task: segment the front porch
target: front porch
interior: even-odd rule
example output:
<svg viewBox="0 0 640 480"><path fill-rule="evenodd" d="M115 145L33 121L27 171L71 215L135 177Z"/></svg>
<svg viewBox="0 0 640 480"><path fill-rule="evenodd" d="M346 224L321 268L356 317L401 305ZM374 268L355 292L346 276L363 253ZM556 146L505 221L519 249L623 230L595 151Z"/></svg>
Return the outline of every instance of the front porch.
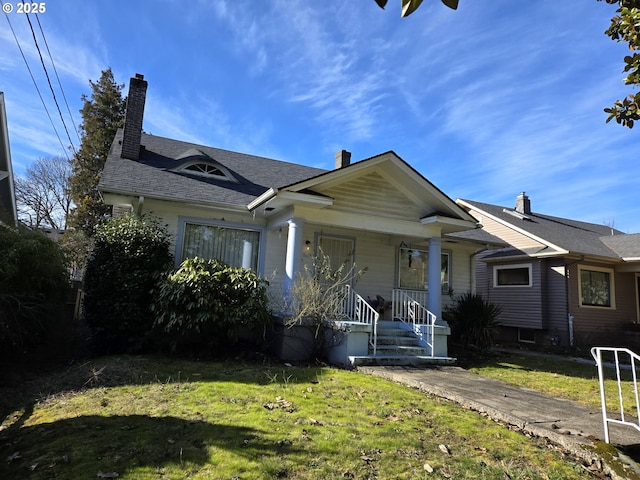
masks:
<svg viewBox="0 0 640 480"><path fill-rule="evenodd" d="M379 311L369 302L350 288L346 288L343 311L345 319L334 322L336 328L347 333L342 341L335 345L328 341L327 356L330 362L350 366L373 365L446 365L455 363L455 359L447 355L447 338L450 334L450 328L443 322L438 323L438 318L423 305L420 301L427 298L427 292L396 289L392 291L391 320L381 320Z"/></svg>

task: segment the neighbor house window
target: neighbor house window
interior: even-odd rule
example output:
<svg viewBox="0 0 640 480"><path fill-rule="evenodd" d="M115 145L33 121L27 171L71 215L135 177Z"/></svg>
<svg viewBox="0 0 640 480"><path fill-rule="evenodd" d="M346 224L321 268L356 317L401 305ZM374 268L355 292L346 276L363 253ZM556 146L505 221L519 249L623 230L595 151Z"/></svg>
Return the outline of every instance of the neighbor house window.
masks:
<svg viewBox="0 0 640 480"><path fill-rule="evenodd" d="M579 272L580 302L582 306L601 307L614 307L613 300L614 283L613 278L613 270L604 268L592 267L585 267L579 266Z"/></svg>
<svg viewBox="0 0 640 480"><path fill-rule="evenodd" d="M531 264L516 264L512 265L508 265L494 266L494 281L493 283L495 287L513 287L532 286L531 269Z"/></svg>
<svg viewBox="0 0 640 480"><path fill-rule="evenodd" d="M182 239L179 252L181 260L195 257L220 260L234 268L248 268L258 272L261 231L245 228L239 228L234 225L220 224L206 224L184 221L182 231Z"/></svg>
<svg viewBox="0 0 640 480"><path fill-rule="evenodd" d="M398 281L398 287L402 289L421 290L428 290L428 250L423 250L412 248L400 248L398 259L398 272L399 276ZM441 252L440 272L441 288L443 293L448 293L450 286L451 264L451 252Z"/></svg>

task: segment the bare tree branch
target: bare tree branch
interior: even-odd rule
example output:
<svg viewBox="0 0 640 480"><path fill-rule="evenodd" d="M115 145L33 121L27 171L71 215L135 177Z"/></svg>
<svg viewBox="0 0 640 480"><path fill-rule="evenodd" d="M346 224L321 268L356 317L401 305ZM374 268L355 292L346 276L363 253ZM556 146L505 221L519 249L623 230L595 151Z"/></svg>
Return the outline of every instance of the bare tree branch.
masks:
<svg viewBox="0 0 640 480"><path fill-rule="evenodd" d="M63 157L39 158L34 164L28 167L24 177L18 176L15 181L16 199L19 219L24 223L34 228L47 227L63 230L66 228L68 215L72 205L69 189L69 177L71 173L71 167L68 161Z"/></svg>

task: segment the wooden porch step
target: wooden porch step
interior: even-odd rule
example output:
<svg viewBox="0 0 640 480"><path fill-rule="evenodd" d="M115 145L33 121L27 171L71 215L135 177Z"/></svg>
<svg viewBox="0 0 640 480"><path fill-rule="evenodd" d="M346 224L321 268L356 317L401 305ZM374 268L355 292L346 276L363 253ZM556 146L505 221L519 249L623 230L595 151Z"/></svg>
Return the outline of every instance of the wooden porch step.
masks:
<svg viewBox="0 0 640 480"><path fill-rule="evenodd" d="M400 337L410 337L414 335L411 331L398 328L377 328L377 336Z"/></svg>
<svg viewBox="0 0 640 480"><path fill-rule="evenodd" d="M377 354L382 355L415 355L419 356L421 355L425 356L429 353L426 348L419 346L393 345L377 345ZM372 353L371 351L368 353Z"/></svg>
<svg viewBox="0 0 640 480"><path fill-rule="evenodd" d="M431 366L454 365L457 359L450 357L435 357L420 355L387 355L377 354L379 355L355 356L348 357L352 367L381 365L386 366Z"/></svg>
<svg viewBox="0 0 640 480"><path fill-rule="evenodd" d="M378 347L385 345L392 345L415 346L419 346L419 340L412 335L406 336L390 336L377 334L377 343Z"/></svg>

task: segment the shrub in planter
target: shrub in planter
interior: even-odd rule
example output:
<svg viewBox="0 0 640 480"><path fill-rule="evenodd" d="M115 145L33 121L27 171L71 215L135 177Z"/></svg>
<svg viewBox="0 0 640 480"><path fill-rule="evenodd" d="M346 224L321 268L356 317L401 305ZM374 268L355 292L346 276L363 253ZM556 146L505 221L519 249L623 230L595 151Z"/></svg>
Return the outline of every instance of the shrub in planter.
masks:
<svg viewBox="0 0 640 480"><path fill-rule="evenodd" d="M158 283L152 310L156 315L155 326L163 331L172 351L179 351L187 347L194 351L208 352L212 348L235 342L238 332L244 329L251 330L260 330L271 320L267 297L267 280L259 277L251 270L231 267L217 260L208 260L200 258L190 258L185 260L175 272L165 275Z"/></svg>
<svg viewBox="0 0 640 480"><path fill-rule="evenodd" d="M466 293L458 297L453 305L448 307L445 311L444 317L450 325L452 332L452 339L460 342L465 346L470 344L483 349L489 348L493 343L493 335L495 330L499 325L498 318L501 312L501 307L491 302L485 300L480 294L474 293Z"/></svg>
<svg viewBox="0 0 640 480"><path fill-rule="evenodd" d="M0 262L0 352L5 355L26 349L44 343L48 335L57 323L69 286L66 257L61 247L40 231L30 229L22 225L15 227L0 223L0 254L3 258Z"/></svg>
<svg viewBox="0 0 640 480"><path fill-rule="evenodd" d="M300 325L305 325L312 330L313 344L309 353L311 359L316 360L323 358L325 353L325 329L333 329L335 321L344 320L346 316L344 310L344 301L347 295L347 287L355 284L367 271L368 267L358 270L355 263L345 262L336 267L332 263L331 258L319 247L316 255L310 258L309 263L305 263L303 272L298 275L288 295L283 299L284 309L288 314L285 324L290 328Z"/></svg>
<svg viewBox="0 0 640 480"><path fill-rule="evenodd" d="M129 215L112 219L97 227L94 247L87 264L84 282L85 297L84 304L84 317L94 334L94 345L98 353L139 352L155 348L150 335L153 325L153 316L149 308L152 301L152 291L158 276L172 266L172 256L170 252L170 240L165 228L159 225L156 220L143 216Z"/></svg>

